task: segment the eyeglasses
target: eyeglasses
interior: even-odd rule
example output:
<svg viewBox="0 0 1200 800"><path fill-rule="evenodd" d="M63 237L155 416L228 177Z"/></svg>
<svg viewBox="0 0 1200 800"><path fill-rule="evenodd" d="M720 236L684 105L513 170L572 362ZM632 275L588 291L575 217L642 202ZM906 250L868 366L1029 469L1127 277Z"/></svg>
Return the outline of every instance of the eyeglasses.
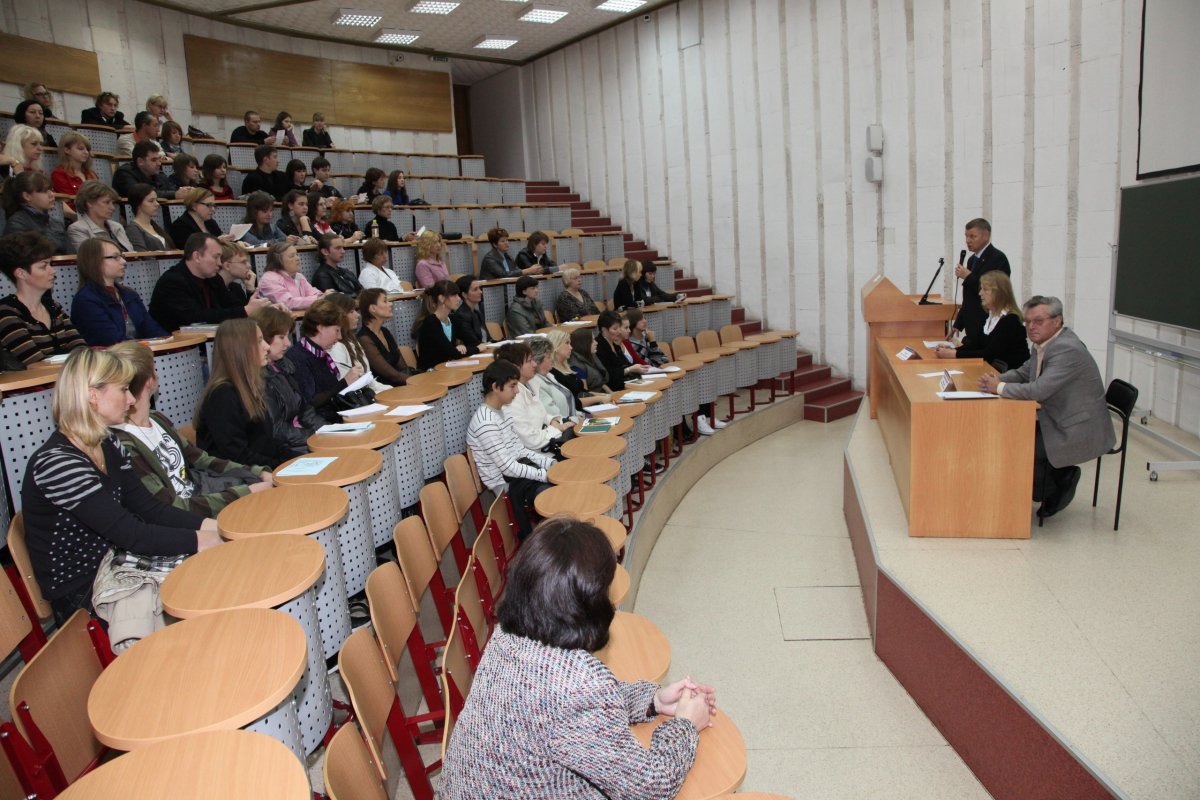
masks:
<svg viewBox="0 0 1200 800"><path fill-rule="evenodd" d="M1038 318L1027 318L1025 321L1027 326L1031 325L1040 326L1062 315L1055 315L1051 316Z"/></svg>
<svg viewBox="0 0 1200 800"><path fill-rule="evenodd" d="M102 260L109 260L126 261L125 257L120 253L107 255L102 257Z"/></svg>

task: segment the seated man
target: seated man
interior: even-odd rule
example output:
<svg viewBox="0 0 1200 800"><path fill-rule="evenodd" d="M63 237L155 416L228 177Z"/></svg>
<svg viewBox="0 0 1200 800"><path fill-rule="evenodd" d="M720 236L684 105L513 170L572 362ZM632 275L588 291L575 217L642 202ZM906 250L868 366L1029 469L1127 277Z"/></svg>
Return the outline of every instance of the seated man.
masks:
<svg viewBox="0 0 1200 800"><path fill-rule="evenodd" d="M312 160L311 167L314 179L310 190L318 193L323 197L331 197L340 199L342 196L339 190L333 185L331 175L332 170L331 163L328 159L322 156L318 156Z"/></svg>
<svg viewBox="0 0 1200 800"><path fill-rule="evenodd" d="M81 111L80 124L110 127L115 130L126 131L129 127L122 113L118 110L119 102L119 96L111 92L103 91L95 98L95 107Z"/></svg>
<svg viewBox="0 0 1200 800"><path fill-rule="evenodd" d="M241 190L241 195L249 195L256 191L262 191L268 193L278 201L282 200L290 190L290 182L285 173L277 169L278 163L278 151L273 145L262 145L254 149L254 154L257 165L257 170L245 176Z"/></svg>
<svg viewBox="0 0 1200 800"><path fill-rule="evenodd" d="M221 266L222 247L217 238L207 233L197 232L188 237L183 250L184 260L162 273L155 286L150 303L150 313L166 331L173 332L188 324L216 324L228 319L244 317L271 303L256 292L242 305L229 291L224 280L217 276Z"/></svg>
<svg viewBox="0 0 1200 800"><path fill-rule="evenodd" d="M1062 302L1056 297L1034 296L1024 304L1025 321L1031 346L1030 359L1019 368L999 375L987 374L980 379L980 390L1006 397L1039 402L1035 447L1034 499L1043 502L1037 513L1041 517L1051 517L1071 502L1082 471L1077 465L1108 453L1116 441L1105 398L1105 387L1095 362L1078 336L1064 326Z"/></svg>
<svg viewBox="0 0 1200 800"><path fill-rule="evenodd" d="M483 371L484 401L471 417L465 441L475 460L481 481L495 494L508 490L520 539L525 539L533 528L524 508L549 487L546 471L554 462L553 456L536 452L523 446L514 429L514 422L502 411L518 393L519 369L507 361L497 359Z"/></svg>
<svg viewBox="0 0 1200 800"><path fill-rule="evenodd" d="M324 114L320 112L315 112L312 118L313 123L312 127L303 131L302 141L303 147L313 147L323 149L331 149L333 145Z"/></svg>
<svg viewBox="0 0 1200 800"><path fill-rule="evenodd" d="M118 139L118 153L125 156L131 156L134 146L141 141L150 141L167 161L171 160L164 155L162 148L158 141L161 131L161 127L158 118L146 111L140 111L134 117L134 132L121 135Z"/></svg>
<svg viewBox="0 0 1200 800"><path fill-rule="evenodd" d="M244 113L244 125L234 129L230 136L230 143L252 143L260 146L266 143L268 133L262 130L262 122L260 114L256 111L251 110Z"/></svg>
<svg viewBox="0 0 1200 800"><path fill-rule="evenodd" d="M154 187L159 197L182 199L191 187L177 188L172 187L167 176L162 173L162 153L157 143L150 140L136 142L131 151L132 161L124 163L114 171L112 182L112 187L119 196L127 198L136 184L146 184Z"/></svg>

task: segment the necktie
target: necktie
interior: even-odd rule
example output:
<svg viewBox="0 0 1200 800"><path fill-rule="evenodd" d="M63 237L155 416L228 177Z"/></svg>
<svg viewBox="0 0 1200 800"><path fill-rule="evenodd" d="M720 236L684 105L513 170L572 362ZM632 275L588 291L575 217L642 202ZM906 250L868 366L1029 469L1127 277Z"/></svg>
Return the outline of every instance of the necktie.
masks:
<svg viewBox="0 0 1200 800"><path fill-rule="evenodd" d="M968 260L968 269L973 272L978 263L979 263L980 259L977 255L972 255Z"/></svg>

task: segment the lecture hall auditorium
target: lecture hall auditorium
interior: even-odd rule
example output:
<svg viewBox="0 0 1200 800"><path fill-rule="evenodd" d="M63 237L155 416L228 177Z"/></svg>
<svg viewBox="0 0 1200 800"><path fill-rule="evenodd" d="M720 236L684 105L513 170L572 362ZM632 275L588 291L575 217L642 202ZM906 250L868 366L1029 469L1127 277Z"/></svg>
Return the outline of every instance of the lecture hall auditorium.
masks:
<svg viewBox="0 0 1200 800"><path fill-rule="evenodd" d="M488 647L520 640L496 624L523 550L519 519L565 516L599 528L615 556L607 644L584 657L610 681L715 687L687 764L671 764L683 724L656 694L617 724L621 746L641 743L630 780L680 798L1200 798L1200 692L1197 688L1200 484L1200 324L1126 305L1135 265L1188 294L1177 237L1198 208L1167 206L1140 241L1170 242L1150 255L1127 252L1135 193L1194 186L1200 163L1187 108L1200 108L1199 13L1188 0L933 3L849 0L456 0L407 4L214 0L200 9L178 0L91 0L74 8L46 0L0 0L0 182L70 163L62 142L86 141L93 174L54 183L44 229L63 232L47 300L68 312L89 285L76 260L81 179L118 186L146 132L165 156L152 212L117 192L109 236L210 218L222 235L254 219L243 183L277 180L269 221L251 229L293 243L299 283L327 269L316 196L350 198L341 272L364 276L370 236L383 229L388 333L409 368L420 362L419 323L441 309L417 269L433 236L450 279L481 274L503 230L511 259L544 239L549 269L478 282L487 342L374 392L374 405L335 415L351 431L316 430L274 473L271 487L234 498L213 515L218 543L154 573L139 559L137 591L160 621L114 648L113 621L89 608L59 615L35 577L22 514L29 463L58 428L51 410L66 354L0 372L0 689L0 797L418 798L469 796L446 784L461 754L453 732L480 730L472 688L495 697ZM943 400L934 392L944 366L973 378L993 369L981 360L939 361L936 350L963 300L964 225L983 217L1009 260L1014 297L1055 296L1106 385L1135 387L1132 412L1109 405L1119 451L1084 465L1074 502L1050 518L1002 478L1030 468L1036 403L1006 399ZM610 339L601 325L629 285L631 265L656 267L657 299L638 308L663 360L606 396L543 470L549 487L525 506L487 486L468 443L504 341ZM217 347L215 325L196 324L146 337L158 383L152 406L193 446ZM160 249L125 247L122 284L149 307L159 280L184 258L182 241ZM599 734L580 748L607 758L593 780L570 772L571 797L652 796L607 788L608 746ZM230 199L188 194L204 161L222 162ZM598 313L559 317L569 269ZM267 247L247 248L246 296L279 260ZM293 174L308 193L312 236L284 203ZM546 311L535 332L514 338L528 290ZM259 173L264 135L276 146L277 177ZM496 796L564 796L533 785ZM35 211L18 196L0 219ZM29 290L0 275L1 296ZM305 312L293 307L297 345Z"/></svg>

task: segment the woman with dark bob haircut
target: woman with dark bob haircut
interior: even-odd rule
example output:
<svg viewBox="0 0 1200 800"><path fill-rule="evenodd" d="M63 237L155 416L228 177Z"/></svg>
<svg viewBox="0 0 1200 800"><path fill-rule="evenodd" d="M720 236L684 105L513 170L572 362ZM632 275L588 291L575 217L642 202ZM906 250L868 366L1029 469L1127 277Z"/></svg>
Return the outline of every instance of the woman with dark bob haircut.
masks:
<svg viewBox="0 0 1200 800"><path fill-rule="evenodd" d="M661 687L649 681L621 682L591 653L605 645L615 612L607 592L617 564L612 548L599 528L571 518L555 517L542 522L526 540L510 568L505 594L497 608L497 628L483 655L445 757L439 796L445 800L487 797L515 797L569 800L588 798L670 798L676 795L693 763L699 736L715 710L715 690L686 679ZM660 715L671 717L655 730L649 751L638 742L628 726Z"/></svg>

